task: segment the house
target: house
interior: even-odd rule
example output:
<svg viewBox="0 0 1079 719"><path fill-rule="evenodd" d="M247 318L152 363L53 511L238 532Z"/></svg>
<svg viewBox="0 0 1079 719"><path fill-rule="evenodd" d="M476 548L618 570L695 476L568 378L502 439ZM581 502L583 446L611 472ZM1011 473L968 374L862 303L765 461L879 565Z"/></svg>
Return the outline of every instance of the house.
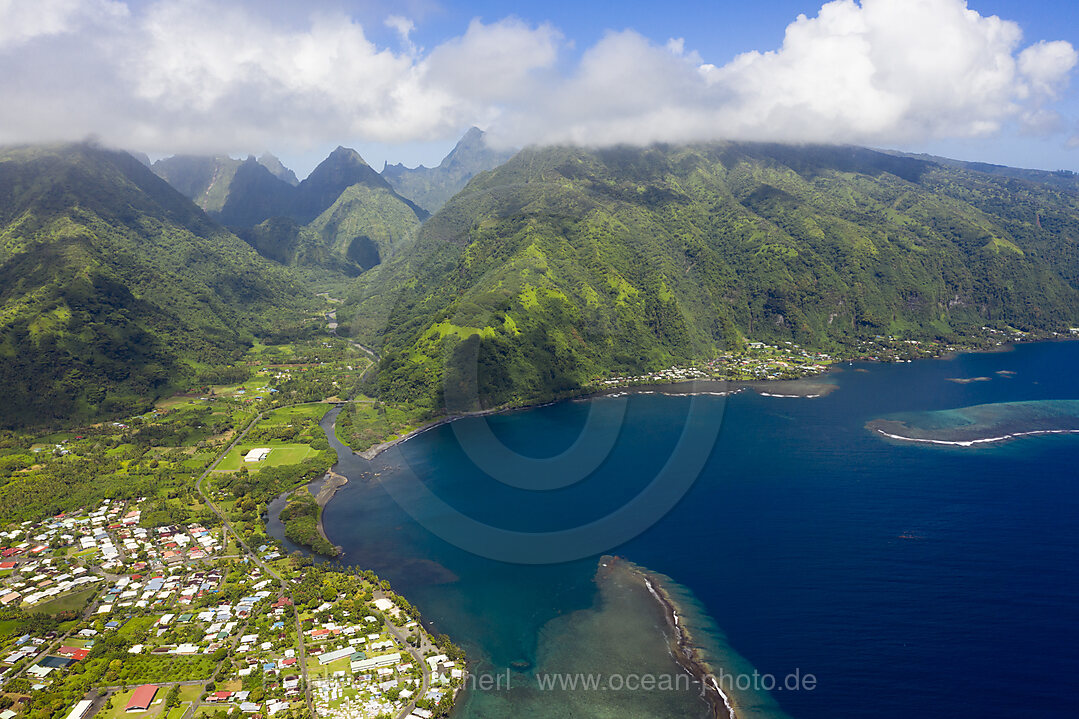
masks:
<svg viewBox="0 0 1079 719"><path fill-rule="evenodd" d="M344 648L332 651L319 656L319 661L320 665L325 665L344 658L352 656L355 652L354 648L350 646Z"/></svg>
<svg viewBox="0 0 1079 719"><path fill-rule="evenodd" d="M265 460L271 451L269 448L254 448L247 452L244 458L244 462L259 462Z"/></svg>
<svg viewBox="0 0 1079 719"><path fill-rule="evenodd" d="M91 700L80 700L75 706L69 714L66 719L83 719L86 715L93 703Z"/></svg>
<svg viewBox="0 0 1079 719"><path fill-rule="evenodd" d="M57 654L63 657L69 657L76 661L80 661L86 657L89 653L89 649L67 646L63 646L58 650Z"/></svg>
<svg viewBox="0 0 1079 719"><path fill-rule="evenodd" d="M149 684L138 687L125 707L125 712L131 713L136 712L147 711L150 707L158 691L158 686Z"/></svg>
<svg viewBox="0 0 1079 719"><path fill-rule="evenodd" d="M387 655L370 658L360 658L350 662L352 673L361 672L370 669L394 665L400 662L401 657L401 653L393 653ZM363 657L363 653L357 653L359 657Z"/></svg>

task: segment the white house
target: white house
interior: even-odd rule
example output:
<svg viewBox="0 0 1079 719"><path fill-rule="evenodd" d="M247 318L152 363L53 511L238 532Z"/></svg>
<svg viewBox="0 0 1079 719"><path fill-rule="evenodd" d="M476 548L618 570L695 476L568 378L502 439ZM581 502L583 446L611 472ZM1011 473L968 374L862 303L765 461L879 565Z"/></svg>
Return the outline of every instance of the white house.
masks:
<svg viewBox="0 0 1079 719"><path fill-rule="evenodd" d="M247 462L259 462L264 460L270 452L270 448L253 448L245 454L244 461Z"/></svg>

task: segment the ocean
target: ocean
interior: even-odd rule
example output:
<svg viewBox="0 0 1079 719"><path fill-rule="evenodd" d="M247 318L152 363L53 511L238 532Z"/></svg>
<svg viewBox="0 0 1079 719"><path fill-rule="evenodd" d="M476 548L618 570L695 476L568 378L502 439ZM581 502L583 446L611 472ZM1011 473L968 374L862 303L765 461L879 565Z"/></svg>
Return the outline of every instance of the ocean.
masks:
<svg viewBox="0 0 1079 719"><path fill-rule="evenodd" d="M1079 455L1079 434L1054 434L973 446L933 445L886 438L866 423L889 419L932 429L967 422L988 415L1014 432L1050 416L1066 425L1079 394L1079 342L1021 344L1012 350L898 364L845 364L826 377L837 389L818 398L767 397L748 390L730 397L645 395L566 402L435 427L369 462L347 455L337 469L351 480L326 507L323 520L330 539L345 548L345 561L376 570L423 612L424 619L467 649L476 673L506 674L511 688L468 690L456 714L461 717L675 717L708 716L695 687L641 688L639 677L677 675L664 615L641 588L597 575L601 554L615 555L660 574L704 658L731 675L732 698L745 717L1073 717L1079 714ZM596 686L540 686L544 680L595 674ZM1000 404L968 414L941 410Z"/></svg>

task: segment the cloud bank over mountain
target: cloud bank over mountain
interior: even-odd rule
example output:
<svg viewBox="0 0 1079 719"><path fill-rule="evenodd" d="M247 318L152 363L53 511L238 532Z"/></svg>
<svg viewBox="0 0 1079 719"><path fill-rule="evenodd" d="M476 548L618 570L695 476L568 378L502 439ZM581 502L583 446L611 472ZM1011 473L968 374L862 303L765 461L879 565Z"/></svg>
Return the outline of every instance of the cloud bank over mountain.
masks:
<svg viewBox="0 0 1079 719"><path fill-rule="evenodd" d="M589 48L573 48L557 27L510 18L489 22L474 19L462 33L431 48L418 47L411 41L414 20L398 13L384 18L398 39L394 47L377 45L357 20L341 14L315 12L300 25L260 12L258 3L223 5L205 0L163 0L144 6L117 0L0 0L0 143L100 137L105 142L157 152L215 152L316 145L350 137L390 143L418 142L454 136L467 125L487 126L492 144L566 143L597 144L733 139L871 143L884 144L991 135L1010 125L1040 135L1064 132L1076 119L1061 117L1053 106L1079 60L1075 48L1066 41L1025 42L1017 23L979 13L961 0L839 0L825 4L815 17L800 16L788 26L781 47L727 58L704 58L678 38L661 43L632 30L610 32Z"/></svg>

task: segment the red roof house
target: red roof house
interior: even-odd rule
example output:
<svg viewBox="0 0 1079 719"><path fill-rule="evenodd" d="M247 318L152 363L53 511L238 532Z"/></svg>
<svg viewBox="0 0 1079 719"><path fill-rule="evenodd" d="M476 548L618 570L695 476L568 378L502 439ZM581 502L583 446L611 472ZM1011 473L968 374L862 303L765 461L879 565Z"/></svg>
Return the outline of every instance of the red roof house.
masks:
<svg viewBox="0 0 1079 719"><path fill-rule="evenodd" d="M58 655L72 658L76 661L80 661L88 655L90 650L83 648L64 646L62 646L57 653Z"/></svg>
<svg viewBox="0 0 1079 719"><path fill-rule="evenodd" d="M125 708L125 712L136 712L145 711L149 709L158 690L157 686L148 684L140 687L135 691Z"/></svg>

